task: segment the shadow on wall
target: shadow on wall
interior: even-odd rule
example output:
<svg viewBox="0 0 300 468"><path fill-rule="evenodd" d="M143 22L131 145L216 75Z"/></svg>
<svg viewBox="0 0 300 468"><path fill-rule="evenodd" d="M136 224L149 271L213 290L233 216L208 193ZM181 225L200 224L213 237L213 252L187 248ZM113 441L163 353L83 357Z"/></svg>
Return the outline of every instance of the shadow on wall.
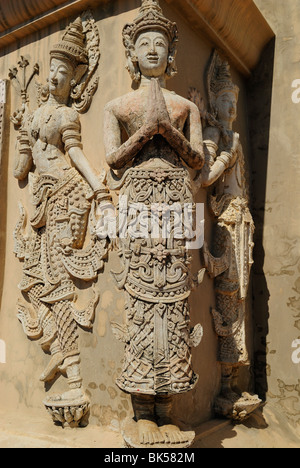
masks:
<svg viewBox="0 0 300 468"><path fill-rule="evenodd" d="M249 132L251 160L250 164L251 210L255 224L254 249L254 264L252 272L253 325L254 335L254 370L255 390L264 401L267 393L267 379L268 373L266 356L269 310L269 293L264 271L264 258L263 237L265 209L266 184L268 165L271 105L274 61L275 37L268 44L264 50L258 65L247 82Z"/></svg>

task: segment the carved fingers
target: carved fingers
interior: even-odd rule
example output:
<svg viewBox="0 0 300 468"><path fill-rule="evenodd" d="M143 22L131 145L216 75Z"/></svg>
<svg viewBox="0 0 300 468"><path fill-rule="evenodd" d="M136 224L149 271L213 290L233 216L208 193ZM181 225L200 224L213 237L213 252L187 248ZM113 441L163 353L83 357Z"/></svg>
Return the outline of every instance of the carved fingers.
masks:
<svg viewBox="0 0 300 468"><path fill-rule="evenodd" d="M148 98L146 120L145 125L148 130L152 135L159 134L163 135L170 130L172 126L163 93L158 80L153 78L150 85Z"/></svg>
<svg viewBox="0 0 300 468"><path fill-rule="evenodd" d="M232 151L234 152L237 151L239 144L240 139L240 135L236 132L234 132L233 137Z"/></svg>

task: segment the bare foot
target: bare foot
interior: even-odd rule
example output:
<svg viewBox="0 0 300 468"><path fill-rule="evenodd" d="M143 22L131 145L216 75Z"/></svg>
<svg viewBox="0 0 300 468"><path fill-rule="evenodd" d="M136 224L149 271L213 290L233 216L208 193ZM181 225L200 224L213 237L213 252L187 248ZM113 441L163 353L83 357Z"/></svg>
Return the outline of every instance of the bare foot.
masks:
<svg viewBox="0 0 300 468"><path fill-rule="evenodd" d="M74 405L83 403L87 401L88 401L88 399L85 393L82 389L83 388L79 388L77 389L72 389L61 394L57 394L50 396L46 399L47 404L51 403L52 404Z"/></svg>
<svg viewBox="0 0 300 468"><path fill-rule="evenodd" d="M159 444L164 442L164 438L159 429L156 423L148 420L142 420L142 419L137 422L138 428L139 437L139 441L141 445L150 445Z"/></svg>
<svg viewBox="0 0 300 468"><path fill-rule="evenodd" d="M222 397L231 402L234 403L238 400L239 400L240 396L241 395L239 395L231 389L225 389L227 390L222 390L221 394L221 398Z"/></svg>
<svg viewBox="0 0 300 468"><path fill-rule="evenodd" d="M167 425L162 426L159 428L164 438L165 443L168 444L180 444L189 442L193 440L195 435L193 432L186 432L182 431L175 425L171 424L167 424Z"/></svg>

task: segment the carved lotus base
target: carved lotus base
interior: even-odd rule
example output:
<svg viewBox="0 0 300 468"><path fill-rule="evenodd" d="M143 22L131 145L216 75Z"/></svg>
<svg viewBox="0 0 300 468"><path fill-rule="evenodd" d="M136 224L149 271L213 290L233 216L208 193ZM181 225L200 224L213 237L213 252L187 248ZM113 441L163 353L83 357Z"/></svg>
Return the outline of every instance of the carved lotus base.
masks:
<svg viewBox="0 0 300 468"><path fill-rule="evenodd" d="M54 422L59 423L64 427L70 427L72 428L86 425L89 412L90 408L90 403L86 396L73 400L59 400L59 396L50 397L44 400L44 404L47 410L51 416Z"/></svg>
<svg viewBox="0 0 300 468"><path fill-rule="evenodd" d="M162 434L161 442L141 443L138 425L133 419L127 418L124 422L122 426L122 435L124 440L124 444L126 448L134 448L138 449L143 448L147 449L150 448L171 448L175 449L186 448L190 447L193 443L195 438L195 432L191 431L183 432L181 430L181 438L185 441L174 443L176 442L171 443L169 438Z"/></svg>
<svg viewBox="0 0 300 468"><path fill-rule="evenodd" d="M215 410L218 415L231 419L238 422L244 421L246 419L261 405L262 401L257 395L252 395L244 391L241 396L236 395L229 398L222 396L217 397L215 404Z"/></svg>

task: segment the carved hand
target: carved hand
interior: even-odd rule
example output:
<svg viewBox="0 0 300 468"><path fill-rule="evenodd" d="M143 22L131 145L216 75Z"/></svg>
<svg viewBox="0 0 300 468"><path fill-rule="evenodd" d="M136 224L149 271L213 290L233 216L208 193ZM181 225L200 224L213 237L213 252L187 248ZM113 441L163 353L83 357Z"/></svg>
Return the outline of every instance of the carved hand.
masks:
<svg viewBox="0 0 300 468"><path fill-rule="evenodd" d="M147 111L146 117L145 128L146 132L151 134L151 136L159 133L163 135L168 131L170 131L172 126L163 94L162 90L157 79L152 79L151 81L148 98Z"/></svg>
<svg viewBox="0 0 300 468"><path fill-rule="evenodd" d="M238 133L234 132L233 136L232 145L230 153L231 155L230 163L231 167L235 162L237 157L237 152L240 142L240 136Z"/></svg>
<svg viewBox="0 0 300 468"><path fill-rule="evenodd" d="M156 99L156 94L157 80L152 79L150 85L148 96L147 106L146 119L143 127L144 127L145 134L149 135L151 137L158 133L158 109Z"/></svg>
<svg viewBox="0 0 300 468"><path fill-rule="evenodd" d="M238 133L234 132L233 137L232 149L232 153L235 153L237 151L239 144L240 139L240 135Z"/></svg>
<svg viewBox="0 0 300 468"><path fill-rule="evenodd" d="M162 135L171 130L172 126L169 114L167 108L164 96L161 88L159 84L158 80L155 80L155 97L157 112L157 116L159 133Z"/></svg>

